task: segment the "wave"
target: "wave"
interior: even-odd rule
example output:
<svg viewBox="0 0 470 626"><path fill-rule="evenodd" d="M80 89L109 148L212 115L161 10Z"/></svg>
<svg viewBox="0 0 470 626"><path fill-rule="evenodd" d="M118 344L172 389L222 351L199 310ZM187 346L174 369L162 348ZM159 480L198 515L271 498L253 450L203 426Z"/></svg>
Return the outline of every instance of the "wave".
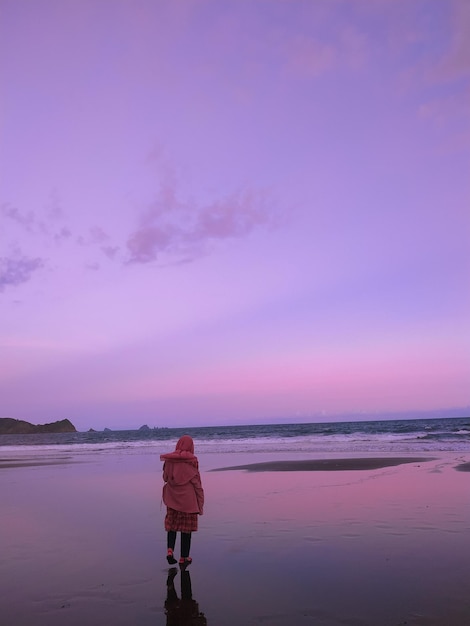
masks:
<svg viewBox="0 0 470 626"><path fill-rule="evenodd" d="M184 433L190 434L196 441L198 454L217 452L361 452L456 450L470 450L470 418L445 418L426 420L407 420L263 425L202 427L115 431L58 434L4 435L0 438L0 447L12 453L26 450L47 452L104 453L118 450L160 453L172 449L176 440Z"/></svg>

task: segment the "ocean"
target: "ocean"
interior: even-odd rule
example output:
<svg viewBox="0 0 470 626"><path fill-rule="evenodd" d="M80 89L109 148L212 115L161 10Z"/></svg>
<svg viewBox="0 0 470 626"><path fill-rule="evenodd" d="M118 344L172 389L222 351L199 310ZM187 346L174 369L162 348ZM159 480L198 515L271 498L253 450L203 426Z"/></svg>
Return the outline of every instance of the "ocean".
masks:
<svg viewBox="0 0 470 626"><path fill-rule="evenodd" d="M208 453L323 453L408 453L441 451L470 452L470 417L457 418L448 418L314 423L192 427L182 428L164 428L94 432L82 432L58 434L2 435L0 439L0 449L9 453L17 451L41 451L103 453L114 450L140 450L146 448L156 453L172 450L177 439L183 434L189 434L194 439L198 456Z"/></svg>

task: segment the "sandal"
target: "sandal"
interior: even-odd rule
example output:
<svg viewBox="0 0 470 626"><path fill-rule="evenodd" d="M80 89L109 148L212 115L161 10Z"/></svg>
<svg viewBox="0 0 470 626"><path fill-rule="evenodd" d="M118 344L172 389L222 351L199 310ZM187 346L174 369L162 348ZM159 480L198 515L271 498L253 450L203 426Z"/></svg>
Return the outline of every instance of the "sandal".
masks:
<svg viewBox="0 0 470 626"><path fill-rule="evenodd" d="M173 555L173 550L170 548L168 548L167 555L167 562L171 565L176 564L177 562Z"/></svg>

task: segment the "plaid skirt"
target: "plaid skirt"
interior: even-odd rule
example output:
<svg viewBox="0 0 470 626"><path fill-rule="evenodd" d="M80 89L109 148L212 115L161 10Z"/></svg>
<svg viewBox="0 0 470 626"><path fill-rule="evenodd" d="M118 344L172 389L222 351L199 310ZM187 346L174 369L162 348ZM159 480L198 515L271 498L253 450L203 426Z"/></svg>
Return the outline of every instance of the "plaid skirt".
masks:
<svg viewBox="0 0 470 626"><path fill-rule="evenodd" d="M198 513L188 513L177 511L167 506L167 512L165 518L165 531L177 531L187 533L198 531Z"/></svg>

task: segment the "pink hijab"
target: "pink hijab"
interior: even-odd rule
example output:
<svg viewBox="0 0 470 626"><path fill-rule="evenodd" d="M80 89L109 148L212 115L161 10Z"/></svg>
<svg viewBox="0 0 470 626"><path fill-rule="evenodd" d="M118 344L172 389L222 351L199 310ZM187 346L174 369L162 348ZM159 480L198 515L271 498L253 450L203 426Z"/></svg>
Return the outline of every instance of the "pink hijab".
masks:
<svg viewBox="0 0 470 626"><path fill-rule="evenodd" d="M178 441L174 452L164 454L160 456L160 461L180 461L189 463L197 468L198 466L198 460L194 453L194 443L192 439L189 435L183 435Z"/></svg>

